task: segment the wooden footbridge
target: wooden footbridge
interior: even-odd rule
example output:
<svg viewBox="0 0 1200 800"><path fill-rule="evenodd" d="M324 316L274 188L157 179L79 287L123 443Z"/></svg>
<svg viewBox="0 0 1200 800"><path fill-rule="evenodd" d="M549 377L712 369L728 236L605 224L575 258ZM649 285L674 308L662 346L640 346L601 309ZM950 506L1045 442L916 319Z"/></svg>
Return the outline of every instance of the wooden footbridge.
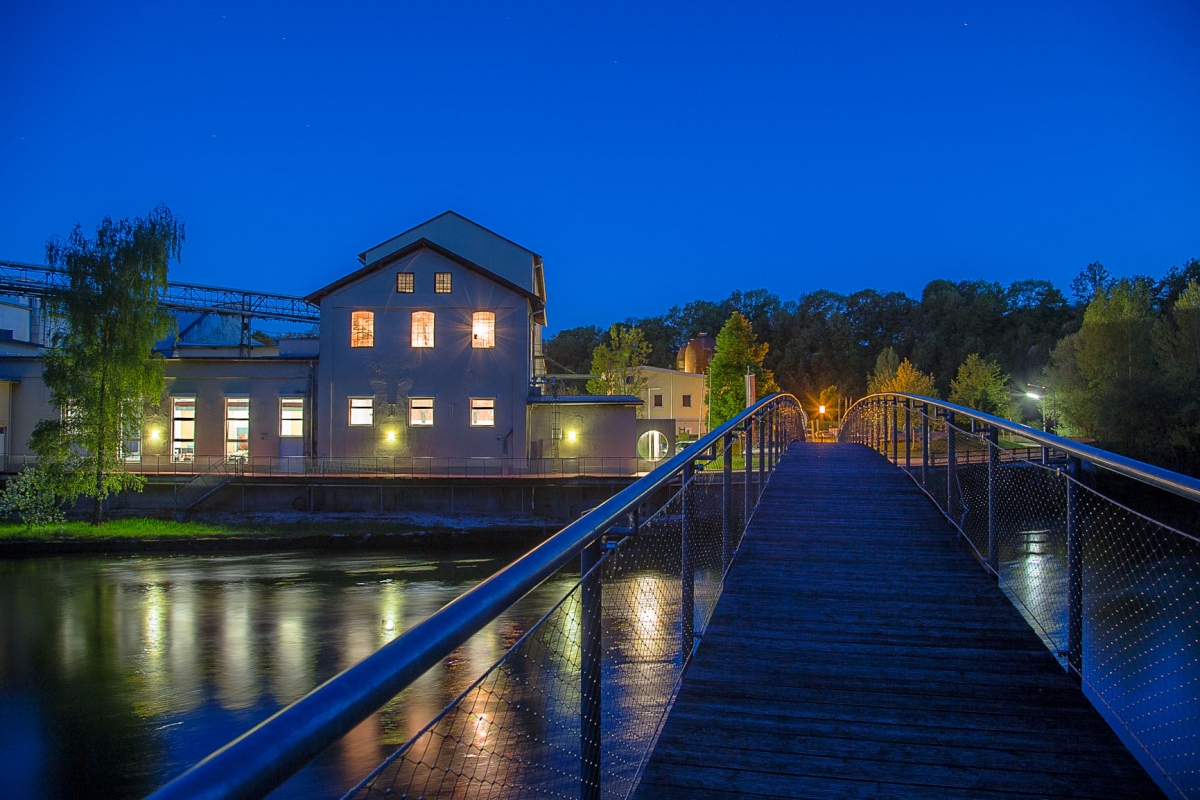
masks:
<svg viewBox="0 0 1200 800"><path fill-rule="evenodd" d="M581 579L462 694L351 790L347 798L707 798L1200 798L1200 538L1137 513L1097 493L1087 474L1098 467L1200 504L1200 481L931 398L883 393L857 402L843 422L840 444L806 443L807 417L794 397L775 394L735 417L436 613L201 762L154 795L154 800L263 797L313 758L430 670L448 669L456 649L548 578L579 563Z"/></svg>
<svg viewBox="0 0 1200 800"><path fill-rule="evenodd" d="M638 798L1014 798L1037 797L1154 798L1162 794L936 508L914 483L880 454L857 444L793 444L770 480L728 577L719 605L683 681L682 689L639 785Z"/></svg>

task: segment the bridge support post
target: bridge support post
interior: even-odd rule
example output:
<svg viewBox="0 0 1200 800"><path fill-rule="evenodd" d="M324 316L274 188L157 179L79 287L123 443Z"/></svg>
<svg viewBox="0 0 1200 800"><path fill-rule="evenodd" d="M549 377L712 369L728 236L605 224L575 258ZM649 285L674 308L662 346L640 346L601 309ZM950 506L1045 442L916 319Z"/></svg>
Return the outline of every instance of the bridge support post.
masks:
<svg viewBox="0 0 1200 800"><path fill-rule="evenodd" d="M764 412L766 442L766 446L763 451L764 469L765 474L769 476L772 468L774 455L773 451L774 421L773 409L768 408Z"/></svg>
<svg viewBox="0 0 1200 800"><path fill-rule="evenodd" d="M905 448L905 470L911 472L911 448L912 444L911 423L911 411L912 403L910 399L906 398L904 402L904 407L905 411L904 420Z"/></svg>
<svg viewBox="0 0 1200 800"><path fill-rule="evenodd" d="M765 487L766 472L765 468L767 439L766 441L766 423L765 414L761 414L758 430L759 436L759 446L758 479L756 499L760 497Z"/></svg>
<svg viewBox="0 0 1200 800"><path fill-rule="evenodd" d="M954 502L955 468L955 452L954 429L955 415L953 411L947 411L945 415L947 436L947 468L946 499L946 512L953 522L957 514Z"/></svg>
<svg viewBox="0 0 1200 800"><path fill-rule="evenodd" d="M1077 482L1081 472L1081 461L1071 456L1068 460L1066 509L1067 539L1067 665L1076 680L1082 679L1083 623L1083 539L1080 509L1080 489Z"/></svg>
<svg viewBox="0 0 1200 800"><path fill-rule="evenodd" d="M988 549L987 562L999 579L998 562L998 541L996 521L997 504L996 491L999 464L998 429L994 426L989 426L985 431L985 440L988 452Z"/></svg>
<svg viewBox="0 0 1200 800"><path fill-rule="evenodd" d="M733 435L730 431L723 435L722 442L723 453L722 484L722 565L723 571L728 568L732 561L734 552L733 493L732 477L733 473L732 457L733 453Z"/></svg>
<svg viewBox="0 0 1200 800"><path fill-rule="evenodd" d="M898 425L899 398L893 397L890 404L892 412L891 416L892 438L892 462L897 465L899 464L898 451L899 442Z"/></svg>
<svg viewBox="0 0 1200 800"><path fill-rule="evenodd" d="M921 481L923 486L928 487L927 474L930 462L929 451L930 434L929 423L929 408L928 403L922 403L922 458Z"/></svg>
<svg viewBox="0 0 1200 800"><path fill-rule="evenodd" d="M752 422L747 421L743 429L745 435L744 458L744 471L745 475L744 490L744 525L748 525L753 511L752 496L752 452L753 430Z"/></svg>
<svg viewBox="0 0 1200 800"><path fill-rule="evenodd" d="M875 443L874 401L869 401L864 404L863 412L866 422L866 426L865 435L867 440L866 444L874 449Z"/></svg>
<svg viewBox="0 0 1200 800"><path fill-rule="evenodd" d="M689 461L682 469L681 514L681 563L681 663L686 664L692 653L694 642L694 558L692 541L693 515L693 489L691 483L694 472L694 463Z"/></svg>
<svg viewBox="0 0 1200 800"><path fill-rule="evenodd" d="M870 410L872 426L872 448L878 451L882 449L881 412L880 401L877 399L872 401Z"/></svg>
<svg viewBox="0 0 1200 800"><path fill-rule="evenodd" d="M581 572L585 576L581 586L581 623L580 640L581 648L580 749L580 800L598 800L601 796L601 720L602 594L601 569L592 570L600 561L603 549L602 542L598 539L583 550L581 556Z"/></svg>
<svg viewBox="0 0 1200 800"><path fill-rule="evenodd" d="M780 444L781 440L780 429L781 417L779 407L777 403L772 410L772 462L771 466L772 474L778 464L780 453Z"/></svg>

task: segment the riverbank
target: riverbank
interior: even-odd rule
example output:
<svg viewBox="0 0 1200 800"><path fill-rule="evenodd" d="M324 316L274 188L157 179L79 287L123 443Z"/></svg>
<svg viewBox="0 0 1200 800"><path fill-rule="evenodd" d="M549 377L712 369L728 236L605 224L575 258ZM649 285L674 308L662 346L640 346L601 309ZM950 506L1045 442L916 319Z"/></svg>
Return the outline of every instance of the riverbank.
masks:
<svg viewBox="0 0 1200 800"><path fill-rule="evenodd" d="M339 551L390 550L452 551L464 548L505 550L536 545L560 527L526 517L415 515L325 514L264 513L260 514L214 514L186 522L149 518L116 519L96 527L78 520L29 532L20 523L0 523L0 558L87 553L166 553L191 554L301 550Z"/></svg>

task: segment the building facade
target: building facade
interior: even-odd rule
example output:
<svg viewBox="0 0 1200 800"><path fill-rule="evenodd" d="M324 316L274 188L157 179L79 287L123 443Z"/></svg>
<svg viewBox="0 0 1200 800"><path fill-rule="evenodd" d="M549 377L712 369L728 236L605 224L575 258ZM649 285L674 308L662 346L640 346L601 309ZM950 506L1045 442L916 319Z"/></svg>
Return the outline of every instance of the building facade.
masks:
<svg viewBox="0 0 1200 800"><path fill-rule="evenodd" d="M635 453L637 397L565 399L542 395L541 337L546 321L546 293L542 257L452 212L447 212L359 254L362 267L303 298L321 311L319 335L245 349L228 340L239 332L222 318L180 317L180 337L159 346L166 356L166 390L160 402L146 409L141 437L125 443L131 469L168 472L175 465L200 466L227 458L333 458L416 459L632 457ZM42 343L18 341L15 332L33 330L28 316L36 304L0 303L0 321L14 334L7 340L0 333L0 454L18 467L29 454L28 439L36 422L54 413L42 379Z"/></svg>

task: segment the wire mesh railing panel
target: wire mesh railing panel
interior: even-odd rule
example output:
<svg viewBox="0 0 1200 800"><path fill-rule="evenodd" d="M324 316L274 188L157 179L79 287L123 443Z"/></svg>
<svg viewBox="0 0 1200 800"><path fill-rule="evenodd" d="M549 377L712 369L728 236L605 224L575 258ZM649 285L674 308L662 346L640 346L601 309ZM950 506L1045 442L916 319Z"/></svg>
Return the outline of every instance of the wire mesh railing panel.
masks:
<svg viewBox="0 0 1200 800"><path fill-rule="evenodd" d="M1180 797L1200 797L1200 540L1122 506L1094 491L1080 459L1063 440L1030 447L1021 430L1002 428L998 419L969 419L962 408L881 396L856 405L842 426L842 440L868 445L904 468L958 530L986 568L997 574L998 584L1063 665L1078 675L1106 717L1151 774Z"/></svg>
<svg viewBox="0 0 1200 800"><path fill-rule="evenodd" d="M1066 507L1067 478L1062 472L1029 462L1014 461L997 465L995 510L996 548L993 567L996 571L1000 585L1043 637L1054 654L1062 660L1067 652L1067 540Z"/></svg>
<svg viewBox="0 0 1200 800"><path fill-rule="evenodd" d="M613 529L592 554L599 560L585 572L562 601L506 653L484 676L346 797L503 798L625 798L634 791L643 766L663 726L693 649L714 613L726 571L746 529L746 496L757 502L759 462L768 474L786 441L803 436L803 420L795 411L780 418L778 445L763 452L747 447L745 433L725 442L687 468L669 487L668 499L642 519L632 514L628 528Z"/></svg>
<svg viewBox="0 0 1200 800"><path fill-rule="evenodd" d="M1115 504L1085 486L1077 486L1076 515L1082 547L1082 657L1084 681L1187 797L1200 797L1200 541Z"/></svg>

